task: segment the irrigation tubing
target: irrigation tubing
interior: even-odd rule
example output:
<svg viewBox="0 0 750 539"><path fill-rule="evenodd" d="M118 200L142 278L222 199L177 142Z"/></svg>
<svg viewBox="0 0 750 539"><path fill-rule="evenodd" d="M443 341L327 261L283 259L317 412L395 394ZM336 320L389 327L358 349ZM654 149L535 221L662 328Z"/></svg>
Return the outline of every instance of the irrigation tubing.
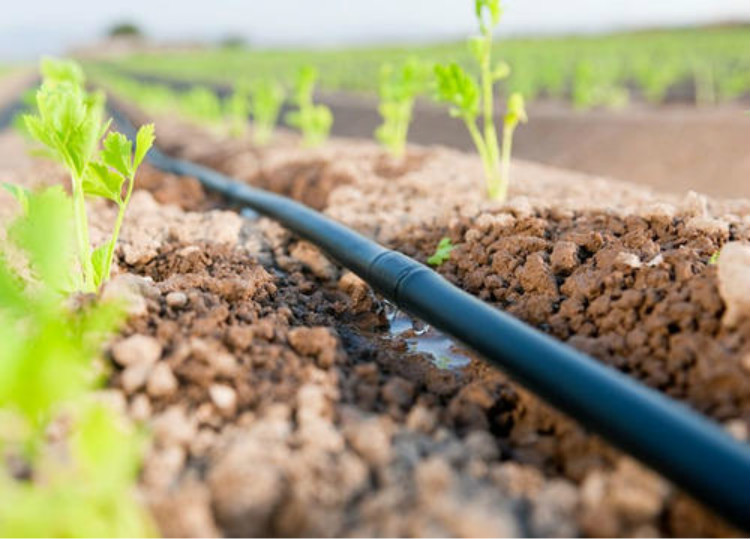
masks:
<svg viewBox="0 0 750 539"><path fill-rule="evenodd" d="M750 532L750 448L732 438L713 422L687 407L500 311L449 283L433 271L403 254L385 248L346 227L291 199L253 187L197 164L168 156L157 149L151 149L148 158L156 168L178 175L195 177L206 187L233 201L274 219L300 236L315 244L343 265L361 277L373 288L398 306L472 348L493 366L500 369L540 397L611 443L654 469L738 527ZM129 120L115 108L112 113L121 130L132 137L136 132Z"/></svg>
<svg viewBox="0 0 750 539"><path fill-rule="evenodd" d="M170 157L154 148L148 156L155 168L178 175L195 177L206 187L233 201L274 219L320 248L363 279L378 292L398 306L472 348L492 365L504 371L527 388L586 427L654 469L742 529L750 530L750 448L733 439L716 424L686 406L583 354L461 290L418 262L398 252L387 249L339 223L289 198L247 185L201 165ZM134 129L125 117L113 110L116 122L132 136Z"/></svg>

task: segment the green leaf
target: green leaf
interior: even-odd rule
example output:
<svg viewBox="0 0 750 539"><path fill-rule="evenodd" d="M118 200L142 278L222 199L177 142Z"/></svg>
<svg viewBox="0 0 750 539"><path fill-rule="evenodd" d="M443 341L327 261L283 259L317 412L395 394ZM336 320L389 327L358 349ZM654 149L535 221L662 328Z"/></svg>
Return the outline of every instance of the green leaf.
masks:
<svg viewBox="0 0 750 539"><path fill-rule="evenodd" d="M95 284L97 288L109 277L109 269L107 266L107 256L110 245L109 241L93 250L91 256L91 260L94 270Z"/></svg>
<svg viewBox="0 0 750 539"><path fill-rule="evenodd" d="M137 170L155 141L155 129L154 124L146 124L139 128L136 138L136 144L135 155L133 159L133 171Z"/></svg>
<svg viewBox="0 0 750 539"><path fill-rule="evenodd" d="M128 178L133 176L133 168L131 160L132 148L132 142L123 134L116 132L109 132L103 143L103 147L101 153L101 159L104 164L119 172L123 176Z"/></svg>
<svg viewBox="0 0 750 539"><path fill-rule="evenodd" d="M83 71L77 63L71 60L58 59L47 57L42 59L41 64L41 71L45 83L71 83L77 86L83 86L85 79Z"/></svg>
<svg viewBox="0 0 750 539"><path fill-rule="evenodd" d="M317 69L310 65L306 65L301 67L297 73L297 76L295 80L293 99L296 104L301 107L305 103L311 103L315 85L318 77L318 73Z"/></svg>
<svg viewBox="0 0 750 539"><path fill-rule="evenodd" d="M435 253L427 259L428 264L435 266L440 266L450 258L450 254L455 247L449 237L443 237L438 244Z"/></svg>
<svg viewBox="0 0 750 539"><path fill-rule="evenodd" d="M436 99L453 105L451 112L453 116L461 116L472 119L478 115L480 98L479 86L475 79L465 72L456 62L446 65L436 65L434 69L436 80Z"/></svg>
<svg viewBox="0 0 750 539"><path fill-rule="evenodd" d="M104 109L104 100L101 94L87 95L81 87L66 81L45 84L36 92L37 115L33 116L26 116L24 120L29 134L49 149L58 160L67 167L75 177L80 178L97 148L101 133Z"/></svg>
<svg viewBox="0 0 750 539"><path fill-rule="evenodd" d="M492 77L495 81L507 78L510 74L511 70L509 65L505 62L499 62L495 67L492 73Z"/></svg>
<svg viewBox="0 0 750 539"><path fill-rule="evenodd" d="M485 8L488 12L489 10L491 26L495 26L499 23L502 13L502 9L500 5L500 0L475 0L475 14L481 25L484 31L487 27L484 21L484 14Z"/></svg>
<svg viewBox="0 0 750 539"><path fill-rule="evenodd" d="M27 197L28 207L27 213L13 221L9 228L9 237L16 246L27 254L30 266L40 281L50 289L56 291L65 291L70 289L72 281L73 262L75 258L72 202L61 186L53 186L39 193L29 193Z"/></svg>
<svg viewBox="0 0 750 539"><path fill-rule="evenodd" d="M514 128L519 122L526 123L528 119L525 109L524 99L521 93L515 92L509 97L507 104L507 108L504 121L504 126Z"/></svg>
<svg viewBox="0 0 750 539"><path fill-rule="evenodd" d="M21 186L7 182L3 182L1 185L7 191L18 201L22 208L24 214L28 214L28 199L30 192L29 190Z"/></svg>
<svg viewBox="0 0 750 539"><path fill-rule="evenodd" d="M89 164L83 177L83 182L82 182L84 193L88 195L106 198L120 204L122 200L121 197L122 186L125 179L120 173L112 170L102 163L94 162Z"/></svg>

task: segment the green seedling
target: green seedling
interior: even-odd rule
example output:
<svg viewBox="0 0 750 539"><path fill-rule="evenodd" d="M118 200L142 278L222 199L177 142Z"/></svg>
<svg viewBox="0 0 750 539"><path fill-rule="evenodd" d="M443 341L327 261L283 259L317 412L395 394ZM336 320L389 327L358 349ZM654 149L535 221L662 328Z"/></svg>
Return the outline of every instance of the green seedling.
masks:
<svg viewBox="0 0 750 539"><path fill-rule="evenodd" d="M77 310L66 309L61 292L70 290L71 269L76 259L76 244L73 234L73 203L61 186L55 186L38 193L13 188L22 208L20 215L8 226L7 233L8 240L0 254L0 314L2 333L0 337L0 408L10 408L22 416L27 424L37 431L47 422L59 402L74 398L93 386L96 379L91 375L92 359L98 355L102 344L123 319L122 310L118 305L110 303L94 303Z"/></svg>
<svg viewBox="0 0 750 539"><path fill-rule="evenodd" d="M256 144L262 146L270 142L283 104L286 97L286 93L283 86L273 79L261 79L250 85L250 112L253 123L253 137ZM330 121L323 137L327 136L330 125Z"/></svg>
<svg viewBox="0 0 750 539"><path fill-rule="evenodd" d="M715 265L718 263L720 255L720 251L716 250L710 257L708 263L710 265Z"/></svg>
<svg viewBox="0 0 750 539"><path fill-rule="evenodd" d="M436 88L436 96L437 100L450 104L450 114L463 120L480 155L485 173L488 194L490 199L502 201L506 199L509 182L508 176L511 142L505 137L502 158L508 161L501 166L501 154L494 122L494 83L509 76L510 70L506 63L492 64L492 31L499 24L502 13L499 0L475 0L475 12L479 23L481 35L469 40L469 48L480 69L480 77L479 81L456 63L435 66ZM512 115L505 117L512 122L512 128L503 130L511 135L517 123L528 121L523 106L524 101L520 93L512 93L507 104L513 107ZM483 130L478 129L477 120L480 114L480 106L483 123Z"/></svg>
<svg viewBox="0 0 750 539"><path fill-rule="evenodd" d="M303 143L307 146L313 147L322 144L327 138L333 123L333 115L327 106L313 103L313 93L318 75L316 69L310 66L305 66L298 71L292 98L292 102L298 109L287 114L285 120L287 124L300 130L303 135Z"/></svg>
<svg viewBox="0 0 750 539"><path fill-rule="evenodd" d="M0 445L4 454L24 460L33 472L31 479L20 480L7 474L4 466L0 466L0 536L139 536L153 534L153 527L132 493L137 478L141 441L121 428L122 418L94 403L88 394L102 385L101 366L95 369L104 343L124 320L124 310L118 302L102 301L66 302L61 292L68 289L77 253L74 235L73 202L60 185L36 193L8 184L7 188L18 199L21 211L7 228L7 241L0 245L0 411ZM47 446L45 434L53 421L62 414L79 418L72 427L68 450L62 453Z"/></svg>
<svg viewBox="0 0 750 539"><path fill-rule="evenodd" d="M245 133L250 112L249 103L249 86L246 82L240 81L235 85L233 93L226 102L226 113L230 121L229 131L231 136L240 137Z"/></svg>
<svg viewBox="0 0 750 539"><path fill-rule="evenodd" d="M427 259L427 263L433 266L439 266L449 260L451 253L455 248L449 237L443 237L437 245L435 253Z"/></svg>
<svg viewBox="0 0 750 539"><path fill-rule="evenodd" d="M629 100L628 90L617 84L617 75L616 70L610 68L603 64L596 64L588 60L582 60L575 66L571 95L573 105L576 109L585 110L599 106L603 106L614 109L621 108L627 104Z"/></svg>
<svg viewBox="0 0 750 539"><path fill-rule="evenodd" d="M384 64L381 68L379 90L380 103L378 110L384 122L375 130L375 136L388 150L396 158L400 158L404 155L409 127L412 117L415 98L425 90L427 75L425 67L414 58L411 58L397 70L390 64Z"/></svg>
<svg viewBox="0 0 750 539"><path fill-rule="evenodd" d="M74 280L75 289L87 292L96 291L101 284L109 278L114 250L128 203L133 190L136 172L154 141L154 125L143 126L138 132L135 145L120 133L108 132L111 121L104 121L104 99L101 93L90 94L85 91L69 62L58 65L49 59L43 65L44 82L36 95L36 113L24 115L25 126L32 138L41 143L50 155L65 166L70 174L73 203L73 218L80 275ZM86 195L106 198L118 205L118 213L111 238L103 245L91 250L85 200Z"/></svg>
<svg viewBox="0 0 750 539"><path fill-rule="evenodd" d="M224 108L220 99L215 92L208 88L202 87L196 87L187 91L176 94L179 110L185 116L199 123L206 125L222 125L225 118Z"/></svg>
<svg viewBox="0 0 750 539"><path fill-rule="evenodd" d="M118 133L108 133L100 149L99 144L109 124L103 121L101 97L83 92L82 78L73 63L43 63L44 82L36 97L37 114L24 117L29 133L66 167L71 174L73 198L59 185L35 193L16 185L3 185L19 201L19 214L6 229L0 251L0 446L4 454L22 460L32 472L29 479L13 477L0 465L0 536L140 536L153 534L154 528L133 495L140 459L140 439L121 427L122 417L94 402L89 393L102 386L104 365L100 358L103 345L124 320L125 312L121 303L79 296L65 299L70 290L93 291L106 277L112 253L137 168L152 142L153 128L140 130L134 156L131 142ZM83 195L102 196L114 201L120 207L112 239L91 253ZM66 444L65 449L49 446L46 432L59 417L76 420L68 426L70 435L56 442Z"/></svg>

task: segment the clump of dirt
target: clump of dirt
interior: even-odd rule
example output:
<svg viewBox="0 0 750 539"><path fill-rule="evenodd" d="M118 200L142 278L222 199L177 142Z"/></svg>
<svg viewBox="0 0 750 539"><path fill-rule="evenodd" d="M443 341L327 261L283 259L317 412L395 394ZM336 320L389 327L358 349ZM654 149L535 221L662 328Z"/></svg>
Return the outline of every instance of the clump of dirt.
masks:
<svg viewBox="0 0 750 539"><path fill-rule="evenodd" d="M170 174L165 174L156 170L146 163L139 171L136 181L139 188L150 192L157 202L165 205L172 204L188 211L202 211L216 208L221 205L221 198L213 193L207 193L198 180L190 177L180 177Z"/></svg>

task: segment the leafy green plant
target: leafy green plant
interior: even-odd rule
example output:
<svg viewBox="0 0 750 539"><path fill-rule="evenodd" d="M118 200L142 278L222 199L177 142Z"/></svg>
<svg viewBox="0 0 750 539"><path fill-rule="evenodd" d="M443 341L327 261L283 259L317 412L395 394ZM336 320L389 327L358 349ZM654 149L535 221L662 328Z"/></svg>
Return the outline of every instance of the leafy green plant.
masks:
<svg viewBox="0 0 750 539"><path fill-rule="evenodd" d="M375 130L375 136L389 151L394 157L399 158L403 156L405 150L409 126L412 118L414 100L425 88L427 77L427 69L416 58L412 57L403 64L398 70L388 63L381 66L379 89L380 102L378 110L384 122Z"/></svg>
<svg viewBox="0 0 750 539"><path fill-rule="evenodd" d="M303 141L306 146L318 146L327 139L333 122L333 115L327 106L313 103L313 94L318 74L316 69L310 66L304 66L297 73L292 100L297 109L288 113L285 118L287 124L300 130L303 135Z"/></svg>
<svg viewBox="0 0 750 539"><path fill-rule="evenodd" d="M25 126L32 137L43 145L50 155L64 165L70 173L76 243L79 271L74 272L73 289L92 293L109 277L114 251L126 208L133 190L136 172L153 143L154 137L153 125L143 126L138 133L135 146L121 133L109 132L110 121L104 121L104 99L101 93L88 94L82 86L82 78L72 63L47 60L42 65L44 80L36 95L36 113L24 115ZM103 245L91 250L85 200L86 195L106 198L118 205L118 213L111 238Z"/></svg>
<svg viewBox="0 0 750 539"><path fill-rule="evenodd" d="M502 62L492 66L492 30L499 24L502 13L499 0L475 0L475 12L479 23L481 35L470 39L469 48L480 69L480 77L479 82L455 62L445 65L435 65L436 89L436 98L451 105L450 114L463 120L481 157L485 173L488 195L493 200L506 200L509 181L508 175L511 141L506 138L502 158L509 160L501 166L501 154L494 122L494 84L508 76L510 72L508 65ZM512 129L505 129L506 133L512 134L517 122L526 122L526 115L523 109L523 99L520 93L512 93L507 102L515 108L512 115L513 124ZM480 106L483 123L483 130L478 129L477 120L480 114Z"/></svg>
<svg viewBox="0 0 750 539"><path fill-rule="evenodd" d="M575 109L584 110L599 106L604 106L610 108L620 108L626 105L629 100L628 90L617 83L617 73L611 68L602 63L595 63L589 60L582 60L575 65L571 96Z"/></svg>
<svg viewBox="0 0 750 539"><path fill-rule="evenodd" d="M249 114L249 86L245 81L240 81L235 86L231 96L227 99L225 108L230 121L229 131L232 136L238 137L244 134L246 130Z"/></svg>
<svg viewBox="0 0 750 539"><path fill-rule="evenodd" d="M204 87L198 86L184 92L175 92L175 98L177 99L179 111L185 116L199 123L207 125L223 125L225 118L225 111L221 100L213 90Z"/></svg>
<svg viewBox="0 0 750 539"><path fill-rule="evenodd" d="M435 266L439 266L449 260L451 253L455 248L449 237L442 237L437 246L435 253L427 259L428 264Z"/></svg>
<svg viewBox="0 0 750 539"><path fill-rule="evenodd" d="M286 97L286 93L283 86L275 80L269 78L257 80L250 86L250 112L253 123L253 135L255 143L259 145L266 145L271 139L283 104ZM324 139L330 127L330 122L325 131Z"/></svg>
<svg viewBox="0 0 750 539"><path fill-rule="evenodd" d="M88 393L101 385L102 378L93 367L105 341L124 319L124 311L117 302L87 301L79 305L65 301L60 293L71 277L70 267L76 260L76 242L73 236L73 202L59 185L37 193L14 186L7 186L19 201L21 213L7 228L7 241L0 248L0 351L0 446L4 454L24 460L32 472L29 479L10 477L4 465L0 465L0 536L139 536L153 533L153 528L146 514L132 495L140 460L141 439L127 432L121 417L91 399ZM75 418L65 453L52 450L46 442L46 430L59 414Z"/></svg>

